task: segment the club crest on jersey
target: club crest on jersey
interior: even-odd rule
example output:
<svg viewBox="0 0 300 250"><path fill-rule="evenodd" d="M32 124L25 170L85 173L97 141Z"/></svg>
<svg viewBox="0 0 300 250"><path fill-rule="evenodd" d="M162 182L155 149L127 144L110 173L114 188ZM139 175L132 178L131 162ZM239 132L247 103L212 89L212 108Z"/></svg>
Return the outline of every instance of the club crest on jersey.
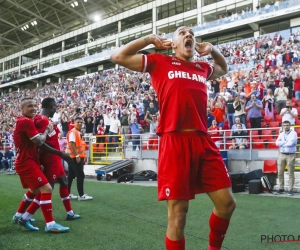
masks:
<svg viewBox="0 0 300 250"><path fill-rule="evenodd" d="M40 177L38 177L38 181L42 181L42 178Z"/></svg>
<svg viewBox="0 0 300 250"><path fill-rule="evenodd" d="M56 179L56 175L53 175L53 179Z"/></svg>
<svg viewBox="0 0 300 250"><path fill-rule="evenodd" d="M171 79L178 78L185 79L189 79L194 81L203 82L201 83L206 83L207 79L204 77L200 75L196 74L190 74L189 72L181 71L169 71L168 74L168 78Z"/></svg>
<svg viewBox="0 0 300 250"><path fill-rule="evenodd" d="M170 195L170 189L168 188L166 188L165 192L167 197L168 196Z"/></svg>

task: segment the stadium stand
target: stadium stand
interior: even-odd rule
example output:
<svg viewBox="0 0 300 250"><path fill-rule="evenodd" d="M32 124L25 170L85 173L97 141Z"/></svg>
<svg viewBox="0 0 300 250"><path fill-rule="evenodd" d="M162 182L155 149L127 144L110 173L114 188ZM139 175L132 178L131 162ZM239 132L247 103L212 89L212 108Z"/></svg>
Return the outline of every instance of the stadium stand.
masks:
<svg viewBox="0 0 300 250"><path fill-rule="evenodd" d="M300 115L300 108L295 92L300 91L300 28L290 28L267 34L224 42L213 42L223 54L228 63L229 73L220 79L207 82L207 92L209 97L208 106L213 108L217 104L223 112L223 117L219 124L226 131L222 134L221 147L227 148L231 141L231 129L228 123L226 113L226 103L228 94L234 97L239 95L248 101L252 92L263 102L263 107L261 121L262 135L258 134L258 129L250 131L251 125L250 118L246 119L249 146L255 148L277 148L273 141L278 134L282 119L275 105L274 91L279 87L279 82L283 81L285 87L289 87L289 94L288 98L292 100L292 105ZM156 95L151 85L151 80L148 74L139 73L118 67L107 70L103 70L75 78L51 83L31 89L21 88L17 91L2 94L0 104L1 134L3 143L12 144L11 132L13 128L15 119L19 111L19 103L21 98L29 96L35 98L39 107L43 98L49 96L54 97L59 104L57 112L53 118L58 124L64 134L72 127L72 118L79 115L85 118L86 135L97 134L97 123L101 117L104 121L104 127L107 120L106 113L116 112L120 120L122 116L122 110L126 109L130 118L137 117L144 130L149 132L149 125L144 119L145 113L149 107L149 102L152 101L159 114ZM256 22L253 18L262 17L269 13L274 13L300 5L300 0L292 0L288 1L276 1L272 4L260 2L255 9L252 4L223 13L210 16L203 14L203 20L195 23L194 20L188 23L195 31L204 34L212 28L232 24L237 25L243 21ZM70 68L89 59L96 59L101 56L108 56L123 43L89 50L85 53L81 51L70 56L64 56L64 60L51 60L36 66L21 67L21 70L3 74L0 83L3 87L7 84L13 84L19 80L57 71L62 67ZM160 27L157 33L168 38L172 38L172 32L176 27L169 29ZM91 38L93 42L116 34L116 29ZM88 43L83 39L75 41L64 48L66 50ZM152 22L144 21L121 28L124 30L139 27ZM211 62L210 56L202 58L195 55L195 60ZM87 123L88 117L97 122L91 126ZM190 4L187 10L197 9L197 5ZM158 11L156 20L165 18ZM295 125L300 125L299 117L295 117ZM221 95L219 99L213 100L219 92ZM226 86L226 93L222 94L223 86ZM142 149L150 148L143 143ZM65 117L64 121L62 125L62 117ZM127 42L135 38L131 37ZM45 52L43 56L49 55ZM299 134L299 129L295 128Z"/></svg>

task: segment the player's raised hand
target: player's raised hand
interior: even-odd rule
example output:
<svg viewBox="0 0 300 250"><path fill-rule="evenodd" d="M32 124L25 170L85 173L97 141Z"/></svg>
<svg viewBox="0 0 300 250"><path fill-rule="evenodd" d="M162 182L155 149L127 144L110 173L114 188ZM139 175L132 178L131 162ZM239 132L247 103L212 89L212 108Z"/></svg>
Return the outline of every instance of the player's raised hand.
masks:
<svg viewBox="0 0 300 250"><path fill-rule="evenodd" d="M156 36L152 38L152 44L157 48L155 49L164 50L169 49L171 48L171 44L172 42L168 40L166 39L168 38L162 38L156 35Z"/></svg>
<svg viewBox="0 0 300 250"><path fill-rule="evenodd" d="M195 49L200 56L205 56L211 53L213 49L213 45L212 44L207 42L202 42L204 43L196 43Z"/></svg>

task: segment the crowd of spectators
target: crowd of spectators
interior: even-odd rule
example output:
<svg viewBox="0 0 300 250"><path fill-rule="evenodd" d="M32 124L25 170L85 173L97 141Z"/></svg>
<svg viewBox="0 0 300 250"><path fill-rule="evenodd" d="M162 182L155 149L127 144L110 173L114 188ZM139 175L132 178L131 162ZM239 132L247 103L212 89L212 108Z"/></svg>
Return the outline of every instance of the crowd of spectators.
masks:
<svg viewBox="0 0 300 250"><path fill-rule="evenodd" d="M278 127L283 118L289 120L292 124L296 124L298 120L297 101L300 101L300 66L298 61L300 48L300 32L291 35L289 40L285 40L277 33L273 36L266 36L245 40L235 44L225 44L219 46L220 51L228 58L236 62L237 70L232 70L225 76L215 80L207 82L208 104L208 127L212 130L219 130L214 133L221 133L222 130L233 128L237 124L241 124L241 128L259 128L267 126L262 117L270 118L269 123L277 122ZM30 96L36 100L40 109L42 98L50 96L55 98L58 104L58 108L52 120L59 125L64 137L72 126L72 120L77 116L84 117L86 134L109 134L110 120L114 113L121 124L120 133L127 134L130 130L131 123L135 123L135 119L147 132L149 121L154 119L156 123L159 118L159 109L156 95L151 85L151 80L148 74L134 72L121 68L98 72L93 75L59 83L52 83L42 87L10 93L1 97L0 104L0 118L1 124L0 128L2 139L11 143L11 137L16 117L20 112L19 105L22 98ZM256 67L242 67L237 62L256 61ZM210 57L194 59L198 60L212 62ZM232 145L236 148L243 147Z"/></svg>
<svg viewBox="0 0 300 250"><path fill-rule="evenodd" d="M227 9L224 13L220 13L216 16L216 20L212 21L208 21L204 19L203 23L198 25L198 26L197 30L201 30L213 27L220 25L238 21L241 20L259 15L269 13L283 9L295 6L295 5L299 4L299 0L286 0L278 1L280 0L276 0L274 1L267 2L265 3L261 3L261 5L257 5L256 8L252 8L252 4L238 9ZM210 17L211 19L211 14Z"/></svg>
<svg viewBox="0 0 300 250"><path fill-rule="evenodd" d="M62 83L54 83L41 87L7 94L1 97L0 102L0 118L1 124L0 129L3 140L8 141L13 129L17 115L20 114L20 100L25 97L30 97L35 98L39 111L41 107L41 101L46 97L51 97L55 98L58 104L57 111L52 120L57 123L64 137L72 127L74 118L80 116L84 118L84 134L92 134L101 135L111 133L110 129L111 117L116 116L123 128L119 131L127 135L130 131L131 124L138 122L149 129L146 123L142 123L146 114L148 121L159 116L157 97L151 85L150 79L148 74L133 72L126 69L120 69L118 70L110 70L95 74L91 76Z"/></svg>

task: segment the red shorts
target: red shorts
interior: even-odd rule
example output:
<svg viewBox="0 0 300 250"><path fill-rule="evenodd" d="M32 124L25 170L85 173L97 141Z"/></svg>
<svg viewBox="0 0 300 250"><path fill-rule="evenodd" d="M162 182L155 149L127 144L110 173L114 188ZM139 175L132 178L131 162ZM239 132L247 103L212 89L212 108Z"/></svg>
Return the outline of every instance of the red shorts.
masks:
<svg viewBox="0 0 300 250"><path fill-rule="evenodd" d="M50 183L52 183L56 182L57 179L65 175L66 175L65 171L62 164L62 160L61 159L59 160L56 159L56 160L49 162L42 162L41 160L41 164L44 168L43 172L46 177Z"/></svg>
<svg viewBox="0 0 300 250"><path fill-rule="evenodd" d="M29 188L33 190L37 189L49 183L49 182L43 173L40 167L40 165L33 161L31 163L26 166L20 166L16 165L16 171L18 174L23 188Z"/></svg>
<svg viewBox="0 0 300 250"><path fill-rule="evenodd" d="M176 132L164 133L161 138L159 148L158 171L158 200L175 199L191 200L195 198L195 194L210 192L226 188L231 187L231 183L229 175L220 153L217 147L208 134L201 132Z"/></svg>

